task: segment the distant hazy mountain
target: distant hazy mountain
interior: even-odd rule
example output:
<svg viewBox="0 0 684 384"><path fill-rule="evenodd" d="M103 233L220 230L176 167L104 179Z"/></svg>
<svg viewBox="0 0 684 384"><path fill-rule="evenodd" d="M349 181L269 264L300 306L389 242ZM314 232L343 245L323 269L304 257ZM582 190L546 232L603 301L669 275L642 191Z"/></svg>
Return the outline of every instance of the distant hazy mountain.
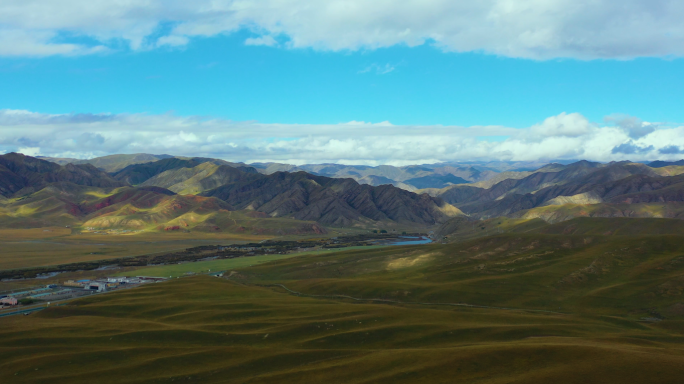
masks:
<svg viewBox="0 0 684 384"><path fill-rule="evenodd" d="M100 169L110 173L119 171L129 165L147 163L173 157L169 155L155 155L140 153L142 154L121 154L105 156L86 160L63 158L37 157L38 158L56 163L61 165L72 164L90 164Z"/></svg>
<svg viewBox="0 0 684 384"><path fill-rule="evenodd" d="M680 161L673 162L659 161L655 161L648 164L649 167L654 168L661 168L669 166L684 166L684 160L678 160Z"/></svg>
<svg viewBox="0 0 684 384"><path fill-rule="evenodd" d="M355 180L360 184L364 184L373 186L388 185L392 185L405 190L413 192L417 190L414 186L393 180L387 178L382 176L369 175L357 179L351 178Z"/></svg>
<svg viewBox="0 0 684 384"><path fill-rule="evenodd" d="M428 188L442 188L450 185L461 184L465 184L469 182L461 177L454 176L453 174L448 174L446 175L433 175L425 176L409 179L404 181L404 183L411 185L419 189Z"/></svg>
<svg viewBox="0 0 684 384"><path fill-rule="evenodd" d="M351 178L361 183L375 186L389 184L410 191L433 188L437 189L456 184L479 183L479 186L492 186L491 180L500 181L506 178L516 178L516 173L541 167L544 163L534 162L472 162L468 163L445 163L425 165L415 165L400 167L385 165L375 167L332 164L310 164L299 166L280 163L254 163L250 166L267 175L277 172L294 172L303 171L318 175L336 178ZM109 173L120 173L123 169L133 165L147 164L161 160L176 158L187 161L191 158L177 157L169 155L142 154L121 154L105 156L86 160L67 158L37 157L60 165L73 164L90 164ZM141 176L118 176L119 180L126 179L136 185L148 177L149 170L137 169L136 172L141 172ZM210 162L237 167L246 165L215 159L201 159L201 162ZM500 176L503 171L506 176ZM197 161L201 158L192 158Z"/></svg>
<svg viewBox="0 0 684 384"><path fill-rule="evenodd" d="M410 191L428 188L441 188L455 184L464 184L486 180L496 176L499 172L482 167L449 165L440 164L436 165L415 165L400 167L385 165L375 167L358 165L324 164L311 164L298 166L275 163L256 163L251 165L258 169L260 173L269 174L281 171L292 172L304 171L312 174L335 178L351 178L362 184L366 184L375 186L388 184Z"/></svg>

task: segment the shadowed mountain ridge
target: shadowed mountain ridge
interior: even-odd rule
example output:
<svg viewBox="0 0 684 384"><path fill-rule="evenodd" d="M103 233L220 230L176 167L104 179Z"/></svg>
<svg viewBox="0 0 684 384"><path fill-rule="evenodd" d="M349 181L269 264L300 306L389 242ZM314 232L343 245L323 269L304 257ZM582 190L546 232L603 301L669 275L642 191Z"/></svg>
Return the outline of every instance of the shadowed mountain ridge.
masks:
<svg viewBox="0 0 684 384"><path fill-rule="evenodd" d="M127 185L123 182L116 180L106 173L89 164L68 164L64 166L36 158L15 153L11 153L0 156L0 195L8 197L18 193L28 193L39 190L51 183L58 182L70 182L74 184L102 188L117 187Z"/></svg>

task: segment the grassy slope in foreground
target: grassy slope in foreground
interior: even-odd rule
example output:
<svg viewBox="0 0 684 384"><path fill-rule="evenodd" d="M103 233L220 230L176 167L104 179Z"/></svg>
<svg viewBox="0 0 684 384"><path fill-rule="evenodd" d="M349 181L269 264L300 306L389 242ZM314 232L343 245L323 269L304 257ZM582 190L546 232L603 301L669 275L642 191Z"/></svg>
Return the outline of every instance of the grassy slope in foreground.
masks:
<svg viewBox="0 0 684 384"><path fill-rule="evenodd" d="M680 383L684 356L681 321L644 324L614 318L457 308L437 309L426 307L364 304L296 297L264 288L243 286L230 281L202 276L177 280L85 299L25 317L17 316L0 319L0 383L137 383L186 381L208 383L442 383L465 382L494 383L597 383L618 382L641 383Z"/></svg>
<svg viewBox="0 0 684 384"><path fill-rule="evenodd" d="M309 294L340 294L364 298L381 298L406 302L458 303L616 316L637 320L642 317L663 316L667 318L681 318L684 313L684 237L673 235L611 236L591 235L503 234L462 243L388 248L366 251L342 252L314 257L293 258L256 266L240 271L243 281L266 284L281 283L294 290Z"/></svg>

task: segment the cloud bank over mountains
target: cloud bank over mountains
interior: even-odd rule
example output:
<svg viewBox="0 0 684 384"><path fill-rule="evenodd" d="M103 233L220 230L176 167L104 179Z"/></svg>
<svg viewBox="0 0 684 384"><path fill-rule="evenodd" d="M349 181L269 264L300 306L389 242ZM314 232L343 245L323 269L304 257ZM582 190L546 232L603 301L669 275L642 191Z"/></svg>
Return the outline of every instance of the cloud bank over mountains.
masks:
<svg viewBox="0 0 684 384"><path fill-rule="evenodd" d="M28 155L87 158L119 153L146 153L214 157L233 161L256 162L274 161L296 164L334 162L338 163L376 165L382 164L399 165L453 161L486 160L524 161L566 159L584 159L598 161L626 160L643 161L659 159L672 160L684 157L684 127L645 122L631 116L610 116L601 124L591 122L579 113L561 113L531 127L521 129L499 126L397 126L388 122L372 123L354 121L346 123L313 125L269 124L170 115L124 114L47 114L18 110L0 110L0 152L18 151Z"/></svg>
<svg viewBox="0 0 684 384"><path fill-rule="evenodd" d="M124 49L143 50L164 47L181 47L191 43L194 38L223 35L246 29L255 35L247 39L246 44L339 51L346 50L373 49L398 45L416 46L428 43L447 51L464 52L482 52L510 57L538 59L563 58L594 59L684 55L684 2L672 0L596 0L588 1L566 0L403 0L196 0L191 2L180 0L0 0L0 56L19 56L80 55Z"/></svg>

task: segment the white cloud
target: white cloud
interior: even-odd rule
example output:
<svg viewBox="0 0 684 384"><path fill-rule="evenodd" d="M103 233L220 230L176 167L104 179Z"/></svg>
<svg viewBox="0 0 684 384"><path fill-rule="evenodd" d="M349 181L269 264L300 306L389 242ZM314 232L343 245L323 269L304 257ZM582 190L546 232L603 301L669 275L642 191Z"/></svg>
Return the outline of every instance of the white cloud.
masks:
<svg viewBox="0 0 684 384"><path fill-rule="evenodd" d="M356 121L355 120L345 123L340 124L342 125L346 125L367 126L384 126L386 127L394 125L391 122L387 121L385 121L377 123L370 123L362 121Z"/></svg>
<svg viewBox="0 0 684 384"><path fill-rule="evenodd" d="M17 150L17 152L18 152L28 156L38 156L42 153L40 153L40 148L32 147L22 147Z"/></svg>
<svg viewBox="0 0 684 384"><path fill-rule="evenodd" d="M266 35L268 36L263 36L255 38L247 38L245 41L245 45L262 46L268 46L272 47L278 45L278 42L271 36Z"/></svg>
<svg viewBox="0 0 684 384"><path fill-rule="evenodd" d="M635 139L645 136L653 132L657 128L657 124L642 121L640 118L622 114L615 114L604 117L604 121L608 123L613 123L624 130L631 137Z"/></svg>
<svg viewBox="0 0 684 384"><path fill-rule="evenodd" d="M107 52L109 48L99 44L91 46L85 46L76 44L64 43L57 43L53 41L57 35L56 31L34 30L3 29L0 23L0 56L39 56L66 55L71 56ZM0 14L2 11L1 4L0 6Z"/></svg>
<svg viewBox="0 0 684 384"><path fill-rule="evenodd" d="M177 36L172 35L168 36L164 36L158 39L156 43L156 47L166 46L175 47L184 46L189 43L189 38L184 36Z"/></svg>
<svg viewBox="0 0 684 384"><path fill-rule="evenodd" d="M281 35L288 40L287 47L332 50L373 49L398 45L416 46L429 42L447 51L467 52L476 51L511 57L542 59L569 57L584 59L684 55L684 2L669 0L480 0L316 0L139 0L24 0L0 2L0 56L34 56L88 54L124 40L134 49L146 49L162 45L186 44L190 39L231 33L241 29L249 29L265 37L248 39L247 43L274 44L270 35ZM59 42L63 35L90 37L99 43L92 45ZM169 35L150 41L161 25L173 25Z"/></svg>
<svg viewBox="0 0 684 384"><path fill-rule="evenodd" d="M571 137L578 137L588 134L594 126L585 117L578 113L573 113L569 114L565 113L561 113L561 114L547 118L540 124L534 125L530 130L531 136L540 138L560 136Z"/></svg>
<svg viewBox="0 0 684 384"><path fill-rule="evenodd" d="M506 160L521 161L567 159L583 159L599 161L628 160L636 161L660 159L669 160L679 159L684 152L684 127L661 126L649 133L635 139L622 127L592 123L578 113L561 113L529 128L517 129L500 126L409 126L393 125L389 122L373 123L358 121L326 125L266 124L170 115L121 114L48 114L17 110L0 110L0 152L20 151L27 154L49 156L87 158L118 153L147 153L213 157L245 162L276 161L297 164L335 162L370 165L389 164L397 165L472 160ZM495 142L487 137L506 138Z"/></svg>

